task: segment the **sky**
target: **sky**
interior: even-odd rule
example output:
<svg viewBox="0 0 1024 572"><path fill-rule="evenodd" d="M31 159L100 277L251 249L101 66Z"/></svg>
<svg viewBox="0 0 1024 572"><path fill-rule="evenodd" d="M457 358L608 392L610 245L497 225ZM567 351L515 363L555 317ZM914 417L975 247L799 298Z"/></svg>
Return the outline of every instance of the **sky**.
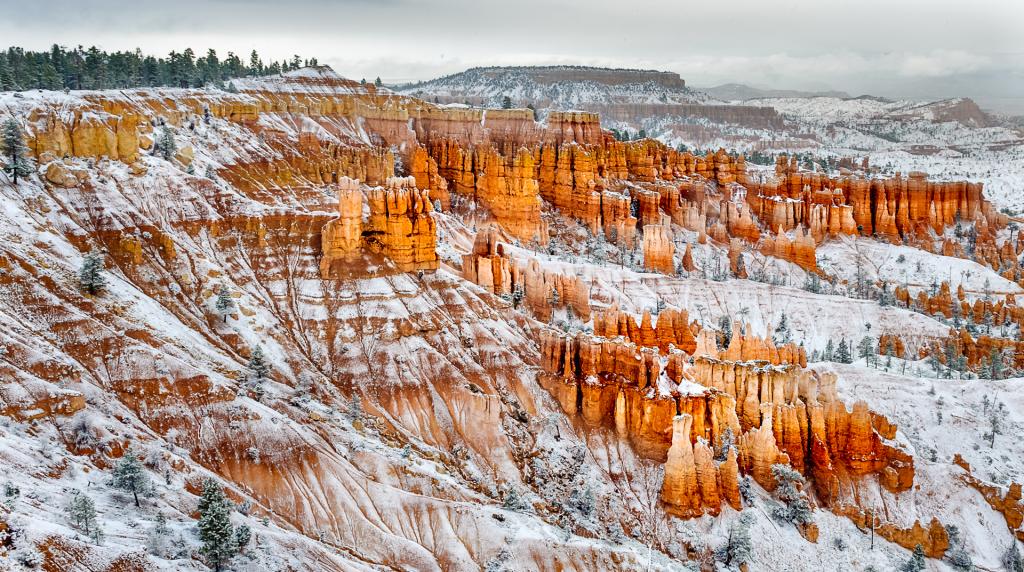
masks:
<svg viewBox="0 0 1024 572"><path fill-rule="evenodd" d="M89 0L0 0L0 44L46 50L51 44L97 46L109 50L141 48L146 53L161 54L190 47L200 54L211 46L222 56L231 51L245 55L255 48L267 59L314 56L344 76L397 82L427 79L481 65L534 65L569 64L658 69L677 72L692 86L704 87L733 82L775 89L834 90L891 97L928 98L970 96L985 104L1009 103L1024 112L1024 0L731 0L727 2L678 0L502 0L211 0L139 1Z"/></svg>

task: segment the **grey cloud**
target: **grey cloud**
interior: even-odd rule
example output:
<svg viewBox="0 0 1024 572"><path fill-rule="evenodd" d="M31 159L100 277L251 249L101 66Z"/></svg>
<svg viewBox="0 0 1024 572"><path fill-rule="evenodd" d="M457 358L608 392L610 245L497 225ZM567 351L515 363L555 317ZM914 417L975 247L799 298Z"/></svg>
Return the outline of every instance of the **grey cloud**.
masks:
<svg viewBox="0 0 1024 572"><path fill-rule="evenodd" d="M676 71L695 86L736 81L773 87L809 89L831 88L893 96L1005 96L1020 92L1024 55L1024 3L1007 0L901 0L870 0L827 2L817 0L702 2L671 0L520 0L516 2L481 0L296 0L286 4L268 0L231 0L123 3L110 0L46 0L30 3L0 0L0 37L7 43L41 50L52 43L98 45L108 49L133 49L159 53L188 47L245 53L256 47L266 58L281 59L296 53L330 63L346 76L397 79L424 79L474 65L563 63L661 68Z"/></svg>

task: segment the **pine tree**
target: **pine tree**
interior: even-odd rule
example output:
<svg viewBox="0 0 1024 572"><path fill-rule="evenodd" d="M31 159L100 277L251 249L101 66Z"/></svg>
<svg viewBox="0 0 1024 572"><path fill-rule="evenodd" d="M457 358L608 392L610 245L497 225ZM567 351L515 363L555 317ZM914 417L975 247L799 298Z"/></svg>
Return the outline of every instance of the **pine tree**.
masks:
<svg viewBox="0 0 1024 572"><path fill-rule="evenodd" d="M13 118L9 118L3 123L0 135L0 150L4 154L5 162L3 170L11 176L15 185L17 185L19 177L27 177L33 172L29 156L29 151L24 142L24 138L18 122Z"/></svg>
<svg viewBox="0 0 1024 572"><path fill-rule="evenodd" d="M788 324L788 319L785 311L783 311L779 322L775 330L774 340L776 344L784 344L790 342L791 336Z"/></svg>
<svg viewBox="0 0 1024 572"><path fill-rule="evenodd" d="M168 161L174 158L175 154L177 151L177 147L173 131L170 126L164 126L158 138L155 150L159 153L162 158Z"/></svg>
<svg viewBox="0 0 1024 572"><path fill-rule="evenodd" d="M94 249L84 256L82 265L79 272L79 279L80 287L90 295L96 295L105 289L106 283L103 254L99 251Z"/></svg>
<svg viewBox="0 0 1024 572"><path fill-rule="evenodd" d="M717 462L722 462L726 460L729 452L735 445L735 437L732 429L727 427L720 437L719 440L719 444L714 457Z"/></svg>
<svg viewBox="0 0 1024 572"><path fill-rule="evenodd" d="M924 552L922 546L917 544L910 559L904 563L900 570L902 572L922 572L925 568L926 564Z"/></svg>
<svg viewBox="0 0 1024 572"><path fill-rule="evenodd" d="M875 354L875 340L870 336L864 336L858 346L858 351L859 357L864 358L866 362L866 365L871 366L871 359Z"/></svg>
<svg viewBox="0 0 1024 572"><path fill-rule="evenodd" d="M1006 568L1007 572L1024 572L1024 558L1021 554L1016 540L1011 538L1011 544L1007 551L1004 553L1003 560L1004 567Z"/></svg>
<svg viewBox="0 0 1024 572"><path fill-rule="evenodd" d="M251 542L251 530L249 526L245 524L240 524L235 530L234 541L238 551L240 552Z"/></svg>
<svg viewBox="0 0 1024 572"><path fill-rule="evenodd" d="M142 464L132 450L128 450L114 467L112 485L116 488L132 493L135 501L136 507L140 507L139 494L146 495L152 491L152 483Z"/></svg>
<svg viewBox="0 0 1024 572"><path fill-rule="evenodd" d="M727 348L731 341L733 335L732 322L728 315L723 315L719 320L720 340L722 348Z"/></svg>
<svg viewBox="0 0 1024 572"><path fill-rule="evenodd" d="M734 566L738 567L743 564L751 562L753 555L753 551L750 528L755 519L752 512L743 510L739 519L730 526L728 539L722 555L725 564L730 567Z"/></svg>
<svg viewBox="0 0 1024 572"><path fill-rule="evenodd" d="M990 440L990 448L994 447L994 441L997 435L1003 434L1004 430L1004 422L1006 414L1005 405L1000 401L997 405L993 405L988 413L989 431L984 436Z"/></svg>
<svg viewBox="0 0 1024 572"><path fill-rule="evenodd" d="M827 342L823 357L824 361L832 361L834 357L834 346L833 341L830 337Z"/></svg>
<svg viewBox="0 0 1024 572"><path fill-rule="evenodd" d="M362 419L363 415L363 410L361 402L361 396L356 392L349 401L347 411L347 416L350 421L354 422Z"/></svg>
<svg viewBox="0 0 1024 572"><path fill-rule="evenodd" d="M103 538L103 534L97 519L97 513L94 501L89 497L80 491L74 491L68 510L72 524L79 528L92 538L96 544L100 544Z"/></svg>
<svg viewBox="0 0 1024 572"><path fill-rule="evenodd" d="M147 548L153 554L160 557L165 558L170 554L169 537L171 533L170 529L167 524L166 516L162 513L158 513L155 524L149 532L147 540Z"/></svg>
<svg viewBox="0 0 1024 572"><path fill-rule="evenodd" d="M835 352L835 360L840 363L849 364L853 361L850 349L846 342L845 338L841 338L840 342Z"/></svg>
<svg viewBox="0 0 1024 572"><path fill-rule="evenodd" d="M377 88L382 87L382 81L380 77L379 76L375 79L374 84Z"/></svg>
<svg viewBox="0 0 1024 572"><path fill-rule="evenodd" d="M774 493L783 504L777 507L773 512L774 516L797 525L805 525L813 522L812 510L807 495L803 492L802 487L805 483L803 476L789 465L781 464L774 464L771 468L772 473L778 485Z"/></svg>
<svg viewBox="0 0 1024 572"><path fill-rule="evenodd" d="M270 370L269 364L267 362L262 347L258 345L253 352L248 364L248 368L254 381L262 381L268 377Z"/></svg>
<svg viewBox="0 0 1024 572"><path fill-rule="evenodd" d="M198 523L199 535L202 545L200 551L206 559L208 565L212 566L215 572L219 572L237 551L235 533L230 520L230 505L221 488L213 479L206 479L203 492L199 502L198 509L200 516Z"/></svg>
<svg viewBox="0 0 1024 572"><path fill-rule="evenodd" d="M949 546L944 557L954 569L963 572L970 572L974 568L972 560L970 555L965 548L964 541L958 528L953 525L947 525L946 529L949 540Z"/></svg>
<svg viewBox="0 0 1024 572"><path fill-rule="evenodd" d="M512 511L517 511L517 512L526 510L528 507L527 503L522 499L518 490L515 486L510 486L506 493L503 503L503 508Z"/></svg>
<svg viewBox="0 0 1024 572"><path fill-rule="evenodd" d="M501 105L503 109L511 109L512 107L512 102L509 96L507 96L507 95L503 97Z"/></svg>
<svg viewBox="0 0 1024 572"><path fill-rule="evenodd" d="M231 297L231 295L226 285L222 285L218 291L215 303L215 309L223 318L223 322L226 323L227 318L234 306L234 303Z"/></svg>

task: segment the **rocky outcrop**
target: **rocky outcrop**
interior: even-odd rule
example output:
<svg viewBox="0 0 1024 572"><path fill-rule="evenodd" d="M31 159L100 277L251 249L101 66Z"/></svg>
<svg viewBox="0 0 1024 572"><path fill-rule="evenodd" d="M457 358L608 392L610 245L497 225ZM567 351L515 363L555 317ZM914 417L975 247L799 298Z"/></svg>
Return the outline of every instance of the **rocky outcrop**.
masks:
<svg viewBox="0 0 1024 572"><path fill-rule="evenodd" d="M436 224L431 216L432 208L427 190L417 189L414 177L388 179L385 187L368 188L364 196L357 180L343 178L339 184L339 217L323 226L321 240L323 255L321 262L321 273L324 278L335 278L347 273L347 266L360 248L385 255L401 272L436 269L439 263L436 251ZM364 198L369 210L369 219L363 222Z"/></svg>
<svg viewBox="0 0 1024 572"><path fill-rule="evenodd" d="M739 494L737 456L734 448L729 447L724 459L719 463L715 461L712 449L702 437L695 443L691 443L693 416L684 413L673 418L672 444L668 451L665 466L665 475L661 492L661 498L669 512L683 518L692 518L706 513L717 515L724 500L738 511L742 506Z"/></svg>
<svg viewBox="0 0 1024 572"><path fill-rule="evenodd" d="M674 274L675 268L674 257L675 247L673 242L671 228L667 225L661 225L649 224L644 227L643 244L644 267L649 270L670 275Z"/></svg>
<svg viewBox="0 0 1024 572"><path fill-rule="evenodd" d="M856 482L863 477L874 474L886 489L897 493L913 486L913 458L888 442L894 438L896 427L858 401L850 411L836 396L835 374L819 374L801 367L807 361L800 348L790 345L779 350L769 340L737 334L727 350L695 347L696 358L691 365L682 351L673 349L680 330L693 334L685 326L685 315L662 314L655 329L646 313L639 326L627 315L614 311L595 315L594 324L597 337L581 333L571 337L545 330L541 335L541 352L545 383L568 413L579 414L590 423L612 425L631 440L643 454L668 461L662 497L673 513L685 518L718 511L723 497L733 498L732 467L711 462L712 457L727 459L733 453L738 473L750 475L767 490L775 487L772 464L790 464L813 482L819 498L830 505L855 499ZM736 452L721 448L727 428L735 436Z"/></svg>

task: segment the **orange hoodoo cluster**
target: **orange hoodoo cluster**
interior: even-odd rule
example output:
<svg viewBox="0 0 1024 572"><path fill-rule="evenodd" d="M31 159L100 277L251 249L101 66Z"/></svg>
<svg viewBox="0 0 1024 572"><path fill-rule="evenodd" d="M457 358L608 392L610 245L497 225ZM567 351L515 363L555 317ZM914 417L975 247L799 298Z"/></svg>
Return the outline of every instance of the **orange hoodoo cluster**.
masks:
<svg viewBox="0 0 1024 572"><path fill-rule="evenodd" d="M836 179L821 173L800 172L796 160L783 156L778 158L775 180L751 185L747 200L756 215L772 228L792 229L802 225L808 228L812 237L820 242L826 235L856 234L884 236L894 241L922 235L930 229L937 233L959 221L974 222L995 228L1004 227L1008 219L982 198L982 184L962 181L946 182L929 181L925 173L911 172L906 178L900 175L887 179L861 179L848 174Z"/></svg>
<svg viewBox="0 0 1024 572"><path fill-rule="evenodd" d="M514 260L501 242L497 229L491 227L477 234L472 253L463 255L462 273L464 278L483 287L496 295L507 295L521 292L526 306L542 321L549 321L554 308L571 308L575 315L584 320L590 320L589 287L580 277L544 267L538 259Z"/></svg>
<svg viewBox="0 0 1024 572"><path fill-rule="evenodd" d="M388 178L385 187L368 188L364 197L358 181L344 178L339 183L339 216L325 225L321 232L322 249L321 272L324 278L332 278L343 274L341 266L352 260L354 254L364 247L385 256L401 271L437 269L439 262L436 252L436 224L431 215L432 208L427 191L418 189L414 178ZM370 218L364 222L362 217L364 198L369 208Z"/></svg>
<svg viewBox="0 0 1024 572"><path fill-rule="evenodd" d="M654 327L646 314L638 326L631 316L614 310L594 316L596 337L581 333L573 337L549 330L541 332L542 381L568 413L579 414L589 423L609 425L631 440L642 454L667 461L662 499L673 513L686 517L717 513L723 501L738 507L737 477L746 473L767 489L776 487L771 465L787 463L813 480L820 498L831 505L854 499L858 478L875 473L886 488L895 492L909 489L913 480L913 459L887 442L895 437L896 427L858 401L851 411L836 397L835 376L806 370L803 350L790 344L777 349L769 339L738 333L725 350L717 350L707 329L694 338L685 313L663 312ZM693 347L694 361L685 353L672 347Z"/></svg>

